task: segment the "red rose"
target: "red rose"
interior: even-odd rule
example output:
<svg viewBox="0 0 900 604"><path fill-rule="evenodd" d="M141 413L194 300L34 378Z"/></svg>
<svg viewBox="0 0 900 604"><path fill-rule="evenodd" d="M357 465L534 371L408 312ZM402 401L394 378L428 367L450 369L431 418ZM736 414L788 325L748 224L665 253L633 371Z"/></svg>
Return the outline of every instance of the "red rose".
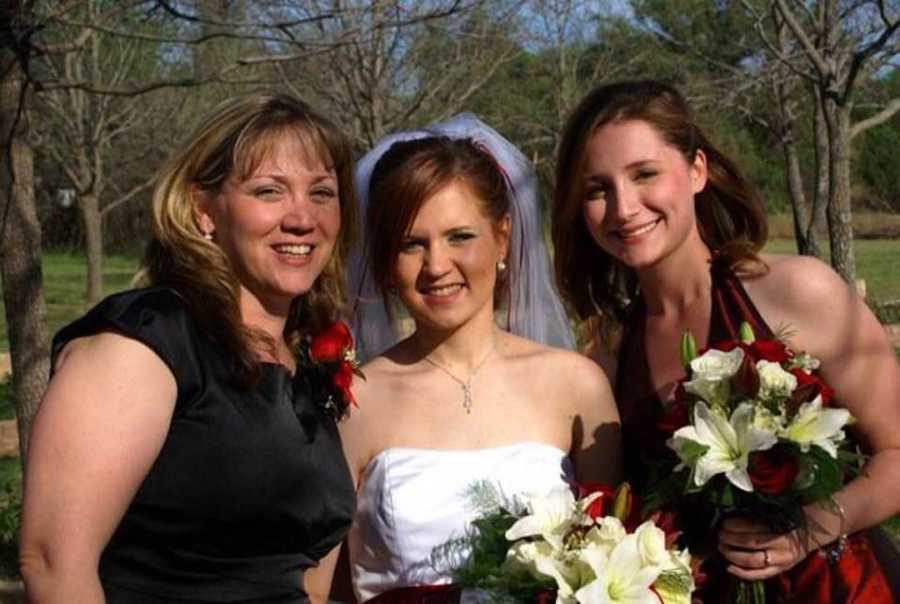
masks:
<svg viewBox="0 0 900 604"><path fill-rule="evenodd" d="M554 604L557 599L557 591L548 589L542 589L536 593L536 597L535 604Z"/></svg>
<svg viewBox="0 0 900 604"><path fill-rule="evenodd" d="M810 373L800 368L795 368L790 371L797 378L798 386L798 390L808 388L810 393L802 402L808 402L815 398L816 395L821 395L823 406L827 406L834 395L834 390L828 386L817 372Z"/></svg>
<svg viewBox="0 0 900 604"><path fill-rule="evenodd" d="M759 339L748 344L735 340L728 340L717 343L701 351L701 355L710 349L715 349L724 352L729 352L735 348L739 347L743 349L746 355L750 356L754 361L763 360L774 362L781 363L791 358L792 354L783 342L776 340Z"/></svg>
<svg viewBox="0 0 900 604"><path fill-rule="evenodd" d="M755 340L744 350L749 353L757 360L764 360L772 362L781 363L789 359L791 355L789 350L784 343L778 340Z"/></svg>
<svg viewBox="0 0 900 604"><path fill-rule="evenodd" d="M758 395L760 387L760 380L757 368L750 355L745 355L738 370L730 379L731 383L736 395L751 399Z"/></svg>
<svg viewBox="0 0 900 604"><path fill-rule="evenodd" d="M351 389L354 372L351 364L346 361L342 361L338 367L332 378L334 386L340 390L345 400L357 405Z"/></svg>
<svg viewBox="0 0 900 604"><path fill-rule="evenodd" d="M680 428L685 426L689 423L690 417L688 403L680 397L677 398L666 406L661 418L657 424L658 429L665 434L671 434ZM679 383L679 388L684 387Z"/></svg>
<svg viewBox="0 0 900 604"><path fill-rule="evenodd" d="M614 490L604 484L598 483L586 483L582 484L577 484L578 494L578 499L582 499L595 493L600 493L600 496L595 499L588 507L585 511L591 519L595 519L599 517L603 517L606 513L607 508L612 502L614 494Z"/></svg>
<svg viewBox="0 0 900 604"><path fill-rule="evenodd" d="M313 338L310 347L310 356L314 361L323 362L330 362L337 361L343 358L345 351L352 349L353 341L350 331L346 324L341 321L336 321Z"/></svg>
<svg viewBox="0 0 900 604"><path fill-rule="evenodd" d="M766 451L758 451L750 454L748 471L751 482L755 490L768 495L777 495L788 489L794 482L799 471L799 465L795 456L786 447L776 447Z"/></svg>

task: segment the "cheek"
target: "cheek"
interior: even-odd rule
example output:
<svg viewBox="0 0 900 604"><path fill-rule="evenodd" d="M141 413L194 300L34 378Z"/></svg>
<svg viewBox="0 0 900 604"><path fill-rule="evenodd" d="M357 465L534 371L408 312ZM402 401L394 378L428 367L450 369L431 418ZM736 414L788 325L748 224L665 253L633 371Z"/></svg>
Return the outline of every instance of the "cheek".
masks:
<svg viewBox="0 0 900 604"><path fill-rule="evenodd" d="M327 239L333 241L336 239L341 227L341 209L338 203L320 207L317 216L317 222L320 229Z"/></svg>
<svg viewBox="0 0 900 604"><path fill-rule="evenodd" d="M400 254L395 262L391 277L391 284L399 290L410 289L414 288L419 274L421 270L421 261L418 256L410 254Z"/></svg>
<svg viewBox="0 0 900 604"><path fill-rule="evenodd" d="M598 201L583 203L582 210L582 215L587 229L595 240L602 231L602 227L605 216L605 204Z"/></svg>
<svg viewBox="0 0 900 604"><path fill-rule="evenodd" d="M257 204L247 203L233 204L223 212L219 223L221 227L217 225L217 230L227 230L237 239L237 243L246 243L246 235L261 235L266 233L279 223L278 213L272 208Z"/></svg>

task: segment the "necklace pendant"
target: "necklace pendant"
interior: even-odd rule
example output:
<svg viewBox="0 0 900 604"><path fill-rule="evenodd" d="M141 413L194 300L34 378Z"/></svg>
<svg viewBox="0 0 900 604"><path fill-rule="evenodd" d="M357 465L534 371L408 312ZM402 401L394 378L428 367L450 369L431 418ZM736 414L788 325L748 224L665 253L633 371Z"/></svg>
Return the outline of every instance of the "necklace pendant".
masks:
<svg viewBox="0 0 900 604"><path fill-rule="evenodd" d="M462 385L464 396L463 407L467 414L471 414L472 401L471 388L471 384L464 384Z"/></svg>

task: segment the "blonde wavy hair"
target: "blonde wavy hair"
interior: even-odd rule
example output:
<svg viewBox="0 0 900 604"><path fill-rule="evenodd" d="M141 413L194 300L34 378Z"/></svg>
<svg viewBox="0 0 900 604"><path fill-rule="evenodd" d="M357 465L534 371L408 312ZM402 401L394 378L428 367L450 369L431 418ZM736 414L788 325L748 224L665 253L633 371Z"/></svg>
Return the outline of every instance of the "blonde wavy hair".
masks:
<svg viewBox="0 0 900 604"><path fill-rule="evenodd" d="M286 341L294 348L305 335L320 330L343 313L345 303L344 276L349 250L355 241L357 203L353 183L353 156L349 140L333 123L303 102L287 95L258 93L224 102L169 159L159 174L153 198L153 235L143 259L139 278L142 284L173 287L184 299L193 318L205 334L233 352L239 362L238 379L249 386L259 373L259 346L274 347L271 338L246 326L242 320L239 308L240 283L226 254L214 243L205 239L196 219L195 200L198 194L217 193L226 179L233 174L242 179L250 176L278 143L291 136L336 173L340 201L341 229L332 256L310 290L293 301L284 334Z"/></svg>

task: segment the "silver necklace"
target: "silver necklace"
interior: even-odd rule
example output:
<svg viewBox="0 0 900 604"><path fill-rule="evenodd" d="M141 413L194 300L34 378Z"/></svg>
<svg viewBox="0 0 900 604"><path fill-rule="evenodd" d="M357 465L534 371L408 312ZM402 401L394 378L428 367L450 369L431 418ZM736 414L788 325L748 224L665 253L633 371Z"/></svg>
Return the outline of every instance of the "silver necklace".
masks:
<svg viewBox="0 0 900 604"><path fill-rule="evenodd" d="M491 347L472 371L467 379L463 380L458 377L447 368L433 359L428 354L424 355L424 360L447 375L461 386L464 398L463 403L463 407L468 415L470 414L473 401L472 392L472 388L473 382L478 373L483 366L496 349L496 339L495 337Z"/></svg>

